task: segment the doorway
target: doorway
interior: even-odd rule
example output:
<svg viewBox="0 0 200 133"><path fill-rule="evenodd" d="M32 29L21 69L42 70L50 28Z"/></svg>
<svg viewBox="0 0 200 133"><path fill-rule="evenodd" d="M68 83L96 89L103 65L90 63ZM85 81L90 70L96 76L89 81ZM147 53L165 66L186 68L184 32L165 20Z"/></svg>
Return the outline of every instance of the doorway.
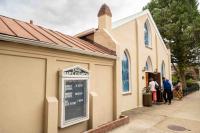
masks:
<svg viewBox="0 0 200 133"><path fill-rule="evenodd" d="M160 87L161 85L161 80L160 73L146 72L146 86L147 88L151 77L152 78L159 84Z"/></svg>
<svg viewBox="0 0 200 133"><path fill-rule="evenodd" d="M163 99L161 89L161 80L160 73L156 72L156 73L151 72L147 72L145 73L146 77L146 87L148 87L149 86L150 78L153 78L155 82L156 81L158 83L159 87L159 89L157 89L157 102L163 102Z"/></svg>

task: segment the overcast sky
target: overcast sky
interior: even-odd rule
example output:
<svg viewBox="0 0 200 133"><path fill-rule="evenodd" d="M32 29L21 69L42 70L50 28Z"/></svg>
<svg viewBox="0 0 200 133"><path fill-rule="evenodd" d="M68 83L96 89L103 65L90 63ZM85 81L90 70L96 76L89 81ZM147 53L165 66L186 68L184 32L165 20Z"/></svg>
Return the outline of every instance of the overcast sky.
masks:
<svg viewBox="0 0 200 133"><path fill-rule="evenodd" d="M150 0L0 0L0 15L2 15L18 19L29 22L29 20L33 20L33 23L42 26L55 30L60 31L66 34L73 35L82 31L86 30L90 28L97 28L97 14L100 7L105 2L110 8L113 15L113 21L123 18L141 11L142 9Z"/></svg>

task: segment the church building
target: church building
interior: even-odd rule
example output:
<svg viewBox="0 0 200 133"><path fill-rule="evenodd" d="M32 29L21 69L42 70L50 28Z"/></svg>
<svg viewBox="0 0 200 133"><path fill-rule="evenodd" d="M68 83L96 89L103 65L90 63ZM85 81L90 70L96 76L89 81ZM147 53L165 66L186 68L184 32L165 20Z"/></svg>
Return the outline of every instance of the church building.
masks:
<svg viewBox="0 0 200 133"><path fill-rule="evenodd" d="M100 9L98 13L98 28L90 30L74 35L86 41L100 44L106 47L115 51L117 56L116 65L116 114L120 116L121 112L142 106L142 95L143 89L147 86L150 77L154 78L161 86L162 84L162 77L166 77L166 78L171 80L171 59L170 50L166 47L155 23L149 11L150 10L146 10L128 17L122 19L112 23L112 14L110 9L105 3Z"/></svg>
<svg viewBox="0 0 200 133"><path fill-rule="evenodd" d="M0 133L76 133L85 132L91 129L105 127L110 129L128 122L128 117L122 116L122 112L143 106L143 89L148 86L149 78L153 78L162 86L162 76L171 79L170 54L170 50L166 47L153 19L149 11L146 10L113 23L111 10L105 3L100 9L98 15L98 27L78 34L74 36L70 36L41 26L35 25L33 21L25 22L4 16L0 15L0 111ZM105 124L113 124L110 128Z"/></svg>

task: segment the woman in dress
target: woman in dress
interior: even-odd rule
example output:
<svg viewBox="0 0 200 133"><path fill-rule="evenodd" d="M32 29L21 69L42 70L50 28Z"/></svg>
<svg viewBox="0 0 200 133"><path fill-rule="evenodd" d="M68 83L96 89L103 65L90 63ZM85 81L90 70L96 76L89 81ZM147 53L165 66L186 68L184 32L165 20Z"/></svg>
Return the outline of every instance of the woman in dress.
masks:
<svg viewBox="0 0 200 133"><path fill-rule="evenodd" d="M150 78L149 86L151 91L152 91L153 101L153 103L156 103L157 101L156 86L158 86L158 83L157 82L152 79L154 78Z"/></svg>

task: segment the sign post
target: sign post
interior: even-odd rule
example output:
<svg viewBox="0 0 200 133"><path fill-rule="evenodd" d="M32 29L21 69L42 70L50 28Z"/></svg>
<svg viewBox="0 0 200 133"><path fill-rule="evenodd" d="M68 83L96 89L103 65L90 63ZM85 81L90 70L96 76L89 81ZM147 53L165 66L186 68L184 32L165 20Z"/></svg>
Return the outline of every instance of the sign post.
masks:
<svg viewBox="0 0 200 133"><path fill-rule="evenodd" d="M88 83L89 75L88 71L78 66L76 66L74 67L62 70L59 74L60 76L59 82L60 86L60 90L59 94L60 100L60 127L62 128L79 123L85 121L89 119L89 102L88 87Z"/></svg>

